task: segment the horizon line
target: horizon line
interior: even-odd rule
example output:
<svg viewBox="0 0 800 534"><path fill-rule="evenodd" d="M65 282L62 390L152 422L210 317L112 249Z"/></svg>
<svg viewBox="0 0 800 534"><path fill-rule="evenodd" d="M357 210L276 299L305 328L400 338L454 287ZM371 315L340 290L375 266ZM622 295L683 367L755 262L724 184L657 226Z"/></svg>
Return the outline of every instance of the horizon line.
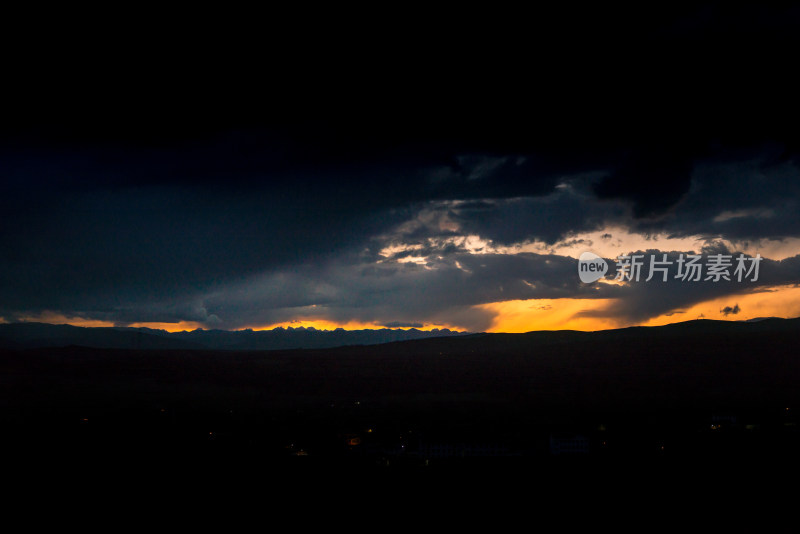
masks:
<svg viewBox="0 0 800 534"><path fill-rule="evenodd" d="M172 331L144 326L106 325L95 326L87 325L78 325L67 323L52 323L40 321L28 321L0 322L0 326L31 324L54 326L69 326L74 328L91 329L117 329L150 330L166 332L172 334L188 333L200 331L205 332L269 332L277 330L297 330L321 332L356 332L389 330L390 331L412 331L425 332L446 331L459 334L528 334L538 332L600 332L633 328L651 328L703 321L737 323L751 323L774 319L783 320L800 319L800 317L787 317L769 316L746 319L712 319L703 317L659 325L632 325L592 330L585 330L572 328L531 330L524 332L515 332L495 331L497 332L459 330L448 328L441 328L423 329L416 327L389 327L350 329L339 327L332 329L317 328L312 326L300 326L296 327L286 326L276 326L272 328L263 328L259 329L247 328L238 329L198 328L191 330Z"/></svg>

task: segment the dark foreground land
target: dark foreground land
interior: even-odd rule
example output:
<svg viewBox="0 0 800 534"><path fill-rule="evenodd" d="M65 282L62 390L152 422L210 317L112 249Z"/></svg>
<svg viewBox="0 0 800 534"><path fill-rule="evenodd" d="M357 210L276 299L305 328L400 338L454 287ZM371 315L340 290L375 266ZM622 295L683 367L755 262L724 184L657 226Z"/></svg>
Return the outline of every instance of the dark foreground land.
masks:
<svg viewBox="0 0 800 534"><path fill-rule="evenodd" d="M547 332L516 335L480 335L332 349L261 352L157 350L112 350L69 347L0 352L0 440L7 473L132 473L143 469L209 475L225 473L257 478L279 470L305 476L318 471L420 473L506 472L529 478L532 474L618 473L620 468L661 476L704 469L717 478L795 473L800 461L800 327L798 320L767 320L756 323L696 321L656 328L637 328L593 333Z"/></svg>

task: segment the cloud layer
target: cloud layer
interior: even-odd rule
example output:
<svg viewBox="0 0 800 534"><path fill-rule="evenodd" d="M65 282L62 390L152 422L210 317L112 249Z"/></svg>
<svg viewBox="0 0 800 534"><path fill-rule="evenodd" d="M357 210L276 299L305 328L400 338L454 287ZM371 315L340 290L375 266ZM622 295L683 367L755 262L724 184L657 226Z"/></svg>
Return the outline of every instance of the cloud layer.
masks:
<svg viewBox="0 0 800 534"><path fill-rule="evenodd" d="M387 49L383 64L337 66L334 42L299 71L275 66L267 87L224 74L230 90L205 95L202 84L171 84L151 102L133 84L124 92L88 90L99 82L88 76L46 98L22 88L0 133L0 316L5 321L47 314L117 323L192 323L213 329L277 324L301 318L395 326L442 325L482 331L498 319L487 303L526 299L613 299L613 306L581 312L630 322L678 312L700 301L751 292L800 283L800 147L797 130L796 81L787 71L797 44L796 8L704 6L638 14L636 27L598 13L543 13L536 43L508 30L504 41L470 48L463 39L465 53L440 55L432 42L422 39L419 49ZM574 271L580 250L681 254L703 249L765 255L758 284L580 284ZM41 91L44 81L22 75Z"/></svg>

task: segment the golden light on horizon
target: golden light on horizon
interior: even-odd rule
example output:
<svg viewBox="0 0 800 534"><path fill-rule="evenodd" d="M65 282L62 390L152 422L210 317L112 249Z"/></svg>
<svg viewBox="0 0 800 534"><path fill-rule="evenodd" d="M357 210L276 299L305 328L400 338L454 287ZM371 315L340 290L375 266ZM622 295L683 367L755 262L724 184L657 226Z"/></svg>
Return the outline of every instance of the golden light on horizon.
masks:
<svg viewBox="0 0 800 534"><path fill-rule="evenodd" d="M657 326L701 318L717 320L746 320L762 317L776 317L789 318L800 317L800 286L787 285L761 288L757 292L725 295L651 318L637 321L616 317L614 309L619 303L617 299L576 299L572 298L550 299L512 300L482 304L475 307L489 312L494 316L487 332L520 333L539 330L572 330L591 331L634 326ZM352 320L343 322L319 318L299 318L276 323L243 327L236 329L268 330L279 327L288 328L304 327L330 331L339 328L347 330L376 329L391 328L379 323ZM18 321L69 325L83 327L116 327L115 322L84 317L69 316L59 313L46 311L38 314L19 317ZM148 328L176 332L210 328L200 323L189 321L182 321L174 323L154 322L140 322L127 325L136 328ZM461 331L475 330L464 325L424 323L418 330L446 329ZM739 313L724 315L723 309L737 305L740 309ZM391 329L409 329L413 327L404 326ZM591 316L586 316L581 312L591 312ZM10 322L0 317L0 323Z"/></svg>
<svg viewBox="0 0 800 534"><path fill-rule="evenodd" d="M702 318L706 319L739 321L765 317L800 318L800 287L792 285L763 288L757 292L722 296L699 303L680 310L675 310L650 319L634 321L614 317L609 307L618 303L617 299L538 299L505 301L485 304L480 307L497 313L489 332L521 333L539 330L573 330L592 331L633 326L658 326ZM737 305L741 309L738 313L725 315L722 310ZM597 316L585 317L579 314L585 311L595 311ZM608 316L603 316L604 311L608 311Z"/></svg>
<svg viewBox="0 0 800 534"><path fill-rule="evenodd" d="M495 318L488 332L522 333L537 330L583 330L588 331L615 328L617 324L616 320L591 317L582 317L576 316L583 311L604 310L614 303L615 299L531 299L529 300L514 300L483 304L480 308L496 313Z"/></svg>
<svg viewBox="0 0 800 534"><path fill-rule="evenodd" d="M128 326L134 328L147 328L160 330L164 330L170 332L174 332L189 331L199 329L210 329L201 323L190 321L181 321L176 323L150 322L142 322L129 324Z"/></svg>
<svg viewBox="0 0 800 534"><path fill-rule="evenodd" d="M346 330L379 329L389 328L396 329L408 329L415 328L418 330L425 330L442 329L447 328L453 330L465 330L456 326L432 324L424 324L420 327L388 327L382 324L374 322L365 322L352 320L345 322L340 322L317 318L313 319L299 319L274 323L268 325L244 327L256 330L269 330L275 328L297 328L302 327L307 328L311 327L320 330L334 330L338 328L342 328Z"/></svg>
<svg viewBox="0 0 800 534"><path fill-rule="evenodd" d="M701 318L717 320L748 320L763 317L772 317L791 318L800 317L800 287L791 285L764 288L757 292L723 296L699 303L669 315L662 315L642 322L641 326L657 326ZM725 315L721 310L738 304L740 311L736 314Z"/></svg>
<svg viewBox="0 0 800 534"><path fill-rule="evenodd" d="M23 322L35 322L53 324L61 324L79 327L113 327L118 326L116 322L111 321L74 316L70 316L60 313L45 311L38 314L18 317L16 321ZM205 327L200 323L189 321L181 321L176 323L154 322L141 322L125 325L134 328L148 328L176 332L191 330Z"/></svg>
<svg viewBox="0 0 800 534"><path fill-rule="evenodd" d="M465 330L456 326L433 324L424 324L420 327L388 327L379 323L354 321L340 322L323 319L296 319L265 325L247 326L235 329L269 330L280 327L287 328L314 328L320 330L335 330L340 327L346 330L377 329L389 328L396 329L406 329L415 328L419 330L428 330L448 328L452 330ZM72 316L47 311L39 314L22 316L16 319L20 322L36 322L52 324L62 324L80 327L111 327L118 326L115 322L103 320ZM211 329L199 322L187 321L174 322L176 323L156 322L140 322L124 325L133 328L147 328L174 332L189 331L199 329ZM8 322L0 317L0 323Z"/></svg>
<svg viewBox="0 0 800 534"><path fill-rule="evenodd" d="M16 319L19 322L34 322L54 324L63 324L81 327L111 327L116 326L114 322L110 321L74 316L67 316L63 314L49 311L45 311L38 314L21 316Z"/></svg>

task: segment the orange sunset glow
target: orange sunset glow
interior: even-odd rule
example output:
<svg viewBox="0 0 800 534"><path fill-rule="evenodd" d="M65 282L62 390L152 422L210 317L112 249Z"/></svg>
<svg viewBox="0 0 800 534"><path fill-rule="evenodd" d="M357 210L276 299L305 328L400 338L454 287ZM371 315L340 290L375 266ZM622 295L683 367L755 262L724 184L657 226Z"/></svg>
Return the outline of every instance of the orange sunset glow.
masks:
<svg viewBox="0 0 800 534"><path fill-rule="evenodd" d="M254 330L266 330L276 328L314 328L320 330L333 330L340 328L347 330L370 329L386 328L378 323L355 321L339 322L317 318L298 318L298 319L280 322L267 325L260 325L248 327ZM429 330L437 327L431 326L419 328L421 330Z"/></svg>
<svg viewBox="0 0 800 534"><path fill-rule="evenodd" d="M699 303L655 317L641 321L631 321L613 317L610 307L619 301L615 299L579 299L573 298L513 300L482 304L475 307L490 312L494 317L488 332L520 333L543 330L567 330L592 331L633 326L656 326L700 318L737 321L766 317L792 318L800 316L800 287L792 285L763 288L753 292L720 297ZM319 330L333 330L337 329L354 330L387 328L379 323L358 321L338 322L320 318L299 318L292 320L264 325L254 325L241 329L266 330L277 328L313 328ZM88 318L72 317L50 312L22 317L22 322L41 322L53 324L66 324L82 327L111 327L116 325L112 322ZM182 321L177 323L155 322L144 322L125 325L136 328L148 328L176 332L207 328L196 322ZM424 324L418 330L429 331L435 329L468 330L459 325ZM735 303L743 310L736 314L724 315L721 310ZM581 312L592 312L592 316L583 316ZM603 316L604 311L608 311L608 316Z"/></svg>
<svg viewBox="0 0 800 534"><path fill-rule="evenodd" d="M630 321L602 316L602 312L618 301L614 299L545 299L515 300L485 304L480 307L497 313L489 332L519 333L540 330L569 330L592 331L633 326L656 326L700 318L722 320L745 320L763 317L774 317L791 318L800 316L800 287L790 285L766 288L755 292L721 297L706 301L643 321ZM743 310L737 314L724 315L720 310L735 303ZM580 312L598 312L599 317L582 317Z"/></svg>

